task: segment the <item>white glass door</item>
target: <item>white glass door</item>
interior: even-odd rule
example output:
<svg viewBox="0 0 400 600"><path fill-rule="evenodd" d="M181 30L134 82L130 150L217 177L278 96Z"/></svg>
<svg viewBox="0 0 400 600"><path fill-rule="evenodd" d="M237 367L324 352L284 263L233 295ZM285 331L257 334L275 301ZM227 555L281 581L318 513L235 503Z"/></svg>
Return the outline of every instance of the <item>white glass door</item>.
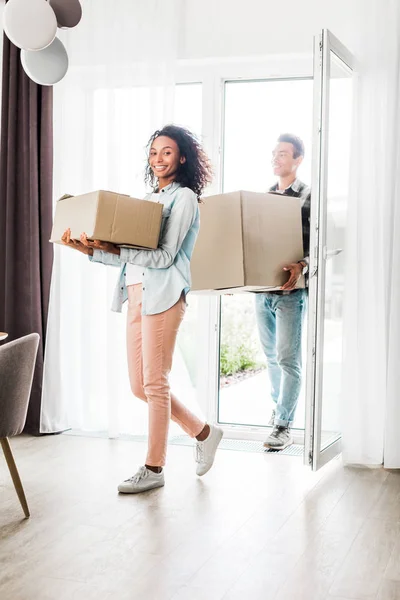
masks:
<svg viewBox="0 0 400 600"><path fill-rule="evenodd" d="M347 50L327 29L315 41L314 80L314 122L310 262L307 378L306 391L306 415L305 460L315 471L341 452L341 395L342 331L346 228L349 180L352 104L353 58Z"/></svg>
<svg viewBox="0 0 400 600"><path fill-rule="evenodd" d="M289 131L302 139L306 148L304 160L299 171L299 178L309 186L311 177L313 89L313 77L289 77L284 79L226 80L224 86L222 191L249 190L265 192L276 182L271 161L273 150L280 135ZM270 434L269 423L274 406L265 357L260 341L255 312L255 294L244 293L231 296L222 296L220 317L219 390L217 410L217 420L227 430L227 435L250 439L264 440ZM302 387L293 426L294 439L297 444L304 444L305 389ZM243 109L247 106L251 106L251 111ZM306 338L302 346L305 352ZM306 357L304 352L303 365Z"/></svg>

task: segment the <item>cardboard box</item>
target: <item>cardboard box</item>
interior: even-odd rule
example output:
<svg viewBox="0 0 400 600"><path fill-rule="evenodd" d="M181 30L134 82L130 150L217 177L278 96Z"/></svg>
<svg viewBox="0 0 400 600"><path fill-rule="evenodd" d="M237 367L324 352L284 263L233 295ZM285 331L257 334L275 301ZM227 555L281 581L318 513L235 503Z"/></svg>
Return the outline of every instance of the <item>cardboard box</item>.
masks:
<svg viewBox="0 0 400 600"><path fill-rule="evenodd" d="M154 249L158 246L162 217L163 204L129 197L129 196L101 190L76 196L65 196L57 202L52 232L50 242L61 243L61 237L67 228L71 228L71 237L78 240L82 232L86 233L89 239L97 239L121 245Z"/></svg>
<svg viewBox="0 0 400 600"><path fill-rule="evenodd" d="M247 291L270 291L280 288L288 279L288 275L282 268L287 264L299 261L303 258L301 207L300 199L278 194L238 191L204 198L204 204L200 205L200 230L191 261L192 285L192 292L219 293L231 293ZM297 287L305 287L304 276L298 282Z"/></svg>

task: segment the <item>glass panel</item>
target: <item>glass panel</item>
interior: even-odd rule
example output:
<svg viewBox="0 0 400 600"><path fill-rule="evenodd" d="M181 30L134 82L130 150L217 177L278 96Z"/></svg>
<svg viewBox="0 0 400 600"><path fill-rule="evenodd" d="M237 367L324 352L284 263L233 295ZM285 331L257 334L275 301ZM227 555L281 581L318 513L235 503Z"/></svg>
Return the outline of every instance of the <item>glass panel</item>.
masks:
<svg viewBox="0 0 400 600"><path fill-rule="evenodd" d="M273 404L268 402L268 378L266 372L266 362L259 341L254 309L254 298L252 294L240 294L232 296L221 296L221 331L220 354L220 387L218 420L222 423L226 423L250 425L267 425Z"/></svg>
<svg viewBox="0 0 400 600"><path fill-rule="evenodd" d="M328 151L326 236L326 247L325 302L323 358L321 451L340 437L341 427L340 410L342 347L342 332L345 256L346 218L348 201L351 135L352 97L352 73L342 61L331 50L330 57L329 105L329 121L327 147Z"/></svg>
<svg viewBox="0 0 400 600"><path fill-rule="evenodd" d="M305 158L299 170L299 176L305 183L310 184L311 168L313 86L312 79L294 79L282 81L238 81L225 83L223 187L224 191L243 189L265 192L276 182L272 169L271 160L272 151L280 134L289 132L299 136L304 142L306 150ZM269 422L273 405L265 357L260 344L255 315L255 298L253 294L238 294L233 296L222 296L221 303L220 388L218 413L220 422L241 425L266 426ZM295 428L304 429L305 399L304 378L294 423ZM306 322L303 328L303 366L306 358Z"/></svg>
<svg viewBox="0 0 400 600"><path fill-rule="evenodd" d="M261 347L255 315L255 304L254 295L249 293L221 297L221 334L220 357L220 388L219 392L218 421L222 423L229 423L237 425L264 426L268 424L274 406L271 396L271 392L265 356ZM305 421L305 374L307 319L305 318L303 328L302 351L303 372L304 374L293 426L296 429L304 429Z"/></svg>
<svg viewBox="0 0 400 600"><path fill-rule="evenodd" d="M280 134L289 132L299 136L304 142L306 151L304 160L299 170L299 176L308 184L311 180L312 111L313 101L313 79L291 79L293 80L229 82L225 86L224 144L223 187L225 192L241 189L264 192L275 183L271 165L271 153Z"/></svg>

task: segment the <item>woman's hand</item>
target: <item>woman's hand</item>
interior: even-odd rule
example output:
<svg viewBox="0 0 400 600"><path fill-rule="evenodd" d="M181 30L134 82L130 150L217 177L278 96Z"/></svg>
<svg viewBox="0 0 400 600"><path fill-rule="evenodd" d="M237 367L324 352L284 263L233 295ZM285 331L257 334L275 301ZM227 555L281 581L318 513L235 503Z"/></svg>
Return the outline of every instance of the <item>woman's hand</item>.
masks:
<svg viewBox="0 0 400 600"><path fill-rule="evenodd" d="M289 271L290 275L289 279L281 288L281 290L288 291L294 290L296 285L300 278L302 274L303 270L303 266L299 263L292 263L287 265L282 269L285 271Z"/></svg>
<svg viewBox="0 0 400 600"><path fill-rule="evenodd" d="M71 231L69 227L62 236L61 240L63 244L79 251L86 255L93 255L93 250L78 240L71 238Z"/></svg>
<svg viewBox="0 0 400 600"><path fill-rule="evenodd" d="M113 244L109 242L103 242L99 240L89 241L87 237L86 233L82 233L80 237L80 243L86 248L91 250L92 254L94 249L101 250L113 254L120 255L120 248Z"/></svg>

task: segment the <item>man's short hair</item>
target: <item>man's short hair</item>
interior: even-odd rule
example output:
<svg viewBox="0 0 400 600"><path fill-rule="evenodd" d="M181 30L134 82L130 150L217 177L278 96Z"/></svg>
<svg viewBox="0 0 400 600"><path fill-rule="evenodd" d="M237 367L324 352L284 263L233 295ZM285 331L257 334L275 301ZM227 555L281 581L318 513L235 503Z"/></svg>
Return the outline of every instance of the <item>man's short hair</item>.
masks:
<svg viewBox="0 0 400 600"><path fill-rule="evenodd" d="M303 141L299 137L289 133L285 133L280 135L278 139L278 143L290 143L294 146L294 150L293 156L296 160L299 156L304 157L305 153L305 149Z"/></svg>

